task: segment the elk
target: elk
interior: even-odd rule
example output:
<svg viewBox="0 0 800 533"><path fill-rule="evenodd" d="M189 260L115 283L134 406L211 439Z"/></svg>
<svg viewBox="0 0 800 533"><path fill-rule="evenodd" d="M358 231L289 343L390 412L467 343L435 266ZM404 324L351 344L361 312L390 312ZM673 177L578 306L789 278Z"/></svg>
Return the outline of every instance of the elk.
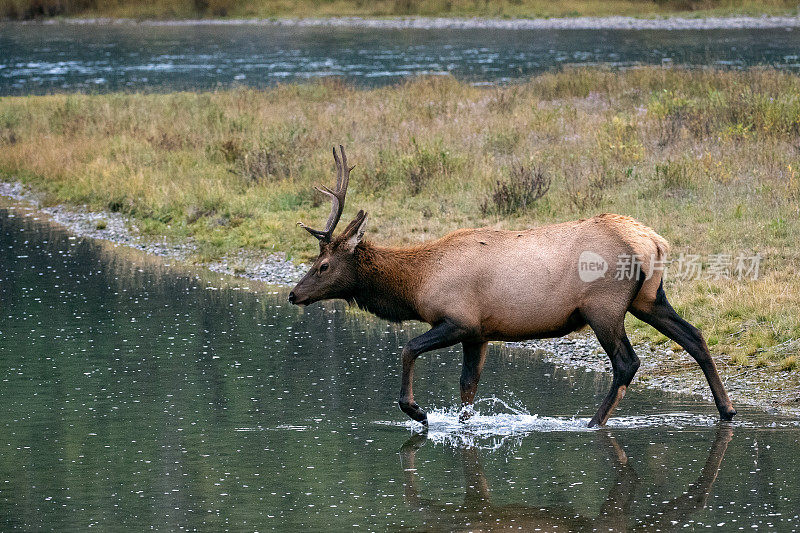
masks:
<svg viewBox="0 0 800 533"><path fill-rule="evenodd" d="M368 214L361 210L338 237L332 236L344 209L351 168L342 145L333 151L338 176L334 191L324 186L316 189L331 198L331 212L323 231L297 223L319 240L320 254L288 296L291 304L308 305L321 300L344 299L384 319L395 321L415 320L428 323L432 329L408 342L401 351L402 373L399 407L414 420L427 425L427 415L414 400L412 386L415 361L420 354L462 343L463 363L460 380L461 420L469 418L490 341L512 341L560 337L589 325L612 363L613 379L610 389L588 426L604 425L628 388L640 364L625 332L624 319L628 311L683 347L700 366L708 382L721 419L730 420L736 414L700 331L680 317L668 302L662 283L663 266L668 247L666 240L650 228L625 215L603 214L587 219L517 231L490 229L460 229L431 242L401 248L381 246L364 239ZM624 256L635 261L635 275L619 276L606 270Z"/></svg>

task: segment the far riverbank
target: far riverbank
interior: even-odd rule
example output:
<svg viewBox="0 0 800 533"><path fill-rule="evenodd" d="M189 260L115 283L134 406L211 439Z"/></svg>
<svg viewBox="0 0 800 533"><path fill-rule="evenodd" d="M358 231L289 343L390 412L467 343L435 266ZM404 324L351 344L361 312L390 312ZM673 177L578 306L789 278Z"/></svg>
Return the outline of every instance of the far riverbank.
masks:
<svg viewBox="0 0 800 533"><path fill-rule="evenodd" d="M791 15L779 16L764 15L760 16L717 16L705 17L673 16L646 18L629 16L575 17L532 18L501 19L476 17L402 17L374 18L352 16L346 17L224 18L156 19L114 18L56 18L36 22L47 24L76 24L81 25L104 24L121 24L151 26L217 26L254 25L292 27L322 27L388 29L461 29L534 30L707 30L800 28L800 17Z"/></svg>

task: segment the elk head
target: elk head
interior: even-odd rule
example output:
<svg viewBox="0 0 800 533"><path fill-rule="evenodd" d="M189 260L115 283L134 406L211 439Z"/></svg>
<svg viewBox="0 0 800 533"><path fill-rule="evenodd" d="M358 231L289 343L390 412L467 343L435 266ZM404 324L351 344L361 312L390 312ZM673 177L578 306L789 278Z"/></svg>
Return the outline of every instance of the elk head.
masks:
<svg viewBox="0 0 800 533"><path fill-rule="evenodd" d="M357 276L355 250L363 238L367 219L367 215L362 209L338 237L333 238L333 232L343 212L349 179L349 174L353 167L349 167L344 149L340 144L341 159L334 146L333 153L337 170L337 181L334 191L324 186L314 188L329 197L332 205L330 214L324 230L314 230L301 222L297 224L319 240L320 252L310 269L289 294L289 302L298 305L306 305L322 300L339 298L348 300L352 298L357 286Z"/></svg>

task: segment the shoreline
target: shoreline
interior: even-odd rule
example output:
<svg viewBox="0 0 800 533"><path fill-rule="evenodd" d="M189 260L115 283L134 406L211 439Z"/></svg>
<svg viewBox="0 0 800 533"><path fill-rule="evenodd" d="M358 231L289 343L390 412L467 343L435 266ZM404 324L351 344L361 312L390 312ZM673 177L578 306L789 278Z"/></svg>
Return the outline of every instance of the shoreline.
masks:
<svg viewBox="0 0 800 533"><path fill-rule="evenodd" d="M694 17L672 16L641 18L628 16L572 17L499 19L475 17L407 17L373 18L353 16L336 17L286 18L198 19L144 19L140 20L127 18L63 18L14 22L20 24L43 25L59 24L90 25L184 26L262 26L295 28L318 27L353 29L371 29L464 30L468 29L499 30L661 30L671 31L692 30L787 29L800 28L800 16L783 16L764 15L760 16L730 16Z"/></svg>
<svg viewBox="0 0 800 533"><path fill-rule="evenodd" d="M196 246L191 240L180 243L171 242L165 239L160 240L144 237L138 233L132 220L124 215L106 211L98 212L62 204L51 207L42 207L37 193L17 183L12 183L0 181L0 196L29 206L46 215L52 221L66 228L77 236L105 240L115 244L134 248L149 254L188 263L191 256L196 250ZM305 268L304 264L295 265L282 251L265 255L263 251L242 251L235 257L227 257L218 261L192 263L196 266L207 268L212 271L240 277L275 285L288 286L301 276Z"/></svg>
<svg viewBox="0 0 800 533"><path fill-rule="evenodd" d="M146 238L137 233L132 219L118 213L90 211L86 209L62 204L51 207L42 207L38 194L20 184L0 181L0 196L44 214L53 222L62 226L77 236L105 240L115 244L134 248L149 254L187 263L195 249L193 242L177 243ZM714 356L721 376L734 405L745 405L763 410L769 413L800 418L800 377L795 373L782 373L751 367L731 366L725 357ZM696 396L713 403L710 390L700 369L687 354L677 354L668 348L646 343L637 343L635 348L642 362L635 385L666 392ZM242 250L237 256L224 258L220 261L192 264L220 273L289 288L304 272L306 265L293 263L281 252L270 253L254 250ZM593 335L584 332L562 338L504 343L509 347L522 348L560 366L584 369L604 373L610 372L610 364Z"/></svg>

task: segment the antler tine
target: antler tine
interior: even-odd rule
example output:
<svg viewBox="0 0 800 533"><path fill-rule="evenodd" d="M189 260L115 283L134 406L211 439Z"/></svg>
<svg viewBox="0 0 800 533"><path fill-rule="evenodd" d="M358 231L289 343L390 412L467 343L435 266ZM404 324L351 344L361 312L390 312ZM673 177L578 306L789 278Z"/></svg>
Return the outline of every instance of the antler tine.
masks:
<svg viewBox="0 0 800 533"><path fill-rule="evenodd" d="M337 153L335 145L332 149L333 154L336 165L337 172L336 189L338 190L341 186L342 179L343 175L342 164L338 154ZM341 149L341 144L340 147Z"/></svg>
<svg viewBox="0 0 800 533"><path fill-rule="evenodd" d="M308 231L311 235L320 240L325 240L326 236L326 233L322 231L313 229L301 222L297 222L297 225Z"/></svg>
<svg viewBox="0 0 800 533"><path fill-rule="evenodd" d="M353 167L348 167L346 156L343 146L340 145L341 160L334 146L333 153L337 169L337 178L336 187L333 191L324 185L314 188L329 197L331 201L331 211L324 230L316 230L311 228L300 222L297 223L318 239L326 242L330 241L334 230L342 214L344 207L346 194L349 183L349 174Z"/></svg>
<svg viewBox="0 0 800 533"><path fill-rule="evenodd" d="M316 188L316 189L329 197L331 201L331 211L326 224L324 232L328 235L328 240L329 240L341 216L345 202L341 201L337 192L339 191L334 192L323 186L323 188Z"/></svg>
<svg viewBox="0 0 800 533"><path fill-rule="evenodd" d="M342 145L339 146L341 152L342 160L342 169L343 173L342 180L342 187L340 187L344 190L345 194L349 184L349 175L350 171L354 168L354 166L350 167L347 162L347 158L344 149Z"/></svg>

